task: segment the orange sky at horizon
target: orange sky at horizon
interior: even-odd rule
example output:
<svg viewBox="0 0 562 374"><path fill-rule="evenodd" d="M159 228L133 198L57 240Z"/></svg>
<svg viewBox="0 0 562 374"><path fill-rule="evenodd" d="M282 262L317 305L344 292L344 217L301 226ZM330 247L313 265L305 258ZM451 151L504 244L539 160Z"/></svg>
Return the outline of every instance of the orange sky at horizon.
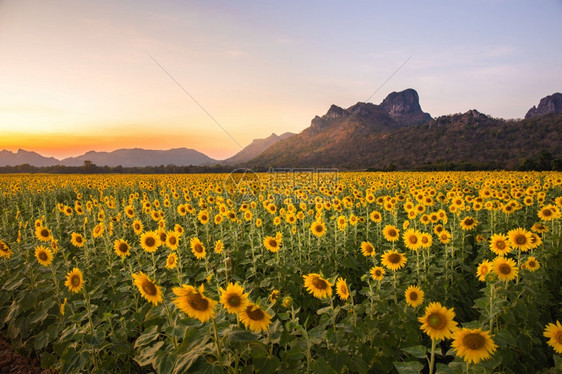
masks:
<svg viewBox="0 0 562 374"><path fill-rule="evenodd" d="M152 2L98 0L94 2L63 0L55 2L32 0L0 1L0 150L25 150L60 159L93 151L109 151L125 148L165 149L186 147L218 160L231 157L254 140L288 132L300 133L316 115L323 115L333 103L345 109L362 100L378 104L391 92L412 88L419 93L421 109L434 117L476 109L493 117L520 118L544 96L560 91L562 51L557 47L562 30L559 19L562 3L550 1L537 8L532 2L518 2L506 8L501 2L445 2L435 6L412 0L405 5L388 2L357 2L354 7L342 2L230 2L222 0L199 2L162 1Z"/></svg>

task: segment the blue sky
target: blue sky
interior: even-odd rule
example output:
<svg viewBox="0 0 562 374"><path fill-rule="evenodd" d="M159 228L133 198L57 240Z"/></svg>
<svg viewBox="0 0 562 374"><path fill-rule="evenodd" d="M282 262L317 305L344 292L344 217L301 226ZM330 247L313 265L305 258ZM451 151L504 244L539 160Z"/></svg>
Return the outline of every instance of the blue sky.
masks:
<svg viewBox="0 0 562 374"><path fill-rule="evenodd" d="M544 96L562 91L562 1L349 1L295 1L273 2L241 1L60 1L0 0L0 149L25 148L60 157L74 155L91 149L104 150L133 147L163 149L175 147L194 148L220 160L237 152L239 148L147 55L153 56L242 146L272 133L301 132L315 115L325 113L331 104L347 107L367 99L411 55L410 61L369 100L379 104L388 93L414 87L419 93L422 109L435 116L477 109L494 117L519 118Z"/></svg>

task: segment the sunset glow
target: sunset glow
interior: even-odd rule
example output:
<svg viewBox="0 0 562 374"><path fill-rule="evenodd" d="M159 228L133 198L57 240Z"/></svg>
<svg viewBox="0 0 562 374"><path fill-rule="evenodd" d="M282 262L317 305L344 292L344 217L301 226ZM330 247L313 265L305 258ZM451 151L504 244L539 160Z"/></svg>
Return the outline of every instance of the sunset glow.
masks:
<svg viewBox="0 0 562 374"><path fill-rule="evenodd" d="M66 0L55 3L24 0L0 2L0 148L14 151L20 148L59 158L74 156L90 150L107 151L122 148L166 149L183 147L195 149L217 160L230 157L256 138L265 138L272 133L301 132L315 115L323 115L332 103L345 107L366 99L411 55L412 59L369 100L378 104L388 93L411 87L419 91L422 108L434 116L465 111L473 107L494 117L519 118L542 97L561 89L562 52L558 47L562 28L558 20L562 8L560 2L546 0L539 8L527 2L464 2L454 6L448 1L430 8L414 1L406 7L366 2L356 4L287 2L275 5L250 2L233 3L221 1L200 2L79 2ZM172 79L150 56L172 75Z"/></svg>

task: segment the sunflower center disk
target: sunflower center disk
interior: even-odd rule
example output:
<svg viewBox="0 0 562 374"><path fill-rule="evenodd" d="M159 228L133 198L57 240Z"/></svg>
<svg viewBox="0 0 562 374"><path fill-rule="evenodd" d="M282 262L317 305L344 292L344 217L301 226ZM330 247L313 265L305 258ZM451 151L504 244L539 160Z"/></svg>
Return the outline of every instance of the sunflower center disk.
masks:
<svg viewBox="0 0 562 374"><path fill-rule="evenodd" d="M411 292L409 295L410 300L415 301L418 299L418 294L415 292Z"/></svg>
<svg viewBox="0 0 562 374"><path fill-rule="evenodd" d="M499 271L503 274L507 275L511 273L511 267L507 264L504 263L499 266Z"/></svg>
<svg viewBox="0 0 562 374"><path fill-rule="evenodd" d="M429 315L427 321L428 321L428 325L434 329L440 330L444 328L446 324L446 321L444 317L440 314L438 314L434 313L434 314Z"/></svg>
<svg viewBox="0 0 562 374"><path fill-rule="evenodd" d="M79 286L80 282L80 280L79 276L73 276L71 279L71 283L73 287Z"/></svg>
<svg viewBox="0 0 562 374"><path fill-rule="evenodd" d="M203 251L202 246L200 244L196 244L194 247L194 250L198 253L204 252Z"/></svg>
<svg viewBox="0 0 562 374"><path fill-rule="evenodd" d="M411 236L409 239L410 243L414 244L418 243L416 242L418 241L416 236Z"/></svg>
<svg viewBox="0 0 562 374"><path fill-rule="evenodd" d="M328 284L323 280L316 277L312 279L312 284L318 289L323 290L328 288Z"/></svg>
<svg viewBox="0 0 562 374"><path fill-rule="evenodd" d="M241 300L239 296L237 295L230 295L227 300L229 305L235 307L239 306L241 304Z"/></svg>
<svg viewBox="0 0 562 374"><path fill-rule="evenodd" d="M171 245L175 245L176 243L176 239L175 237L171 237L170 236L169 241Z"/></svg>
<svg viewBox="0 0 562 374"><path fill-rule="evenodd" d="M273 239L269 241L269 245L274 248L278 247L277 246L277 241L274 239Z"/></svg>
<svg viewBox="0 0 562 374"><path fill-rule="evenodd" d="M48 258L47 254L45 252L41 252L39 255L39 257L42 261L46 261Z"/></svg>
<svg viewBox="0 0 562 374"><path fill-rule="evenodd" d="M502 241L500 241L496 243L496 247L501 250L504 250L506 248L506 244Z"/></svg>
<svg viewBox="0 0 562 374"><path fill-rule="evenodd" d="M155 245L155 241L154 238L150 237L148 237L147 239L146 237L145 244L150 247L151 247Z"/></svg>
<svg viewBox="0 0 562 374"><path fill-rule="evenodd" d="M515 238L515 242L519 245L522 245L526 243L526 237L523 235L519 235Z"/></svg>
<svg viewBox="0 0 562 374"><path fill-rule="evenodd" d="M119 251L124 253L128 250L128 246L124 243L121 243L119 246Z"/></svg>
<svg viewBox="0 0 562 374"><path fill-rule="evenodd" d="M255 321L259 321L263 320L265 316L263 311L259 308L254 309L256 310L246 310L246 312L250 319L254 320Z"/></svg>
<svg viewBox="0 0 562 374"><path fill-rule="evenodd" d="M396 264L400 262L401 258L402 257L398 254L394 253L388 256L388 261L393 264Z"/></svg>
<svg viewBox="0 0 562 374"><path fill-rule="evenodd" d="M40 233L42 237L48 237L49 235L49 231L45 229L43 229Z"/></svg>
<svg viewBox="0 0 562 374"><path fill-rule="evenodd" d="M143 290L147 295L152 296L156 295L157 291L155 286L152 282L146 281L144 283L143 281L142 288Z"/></svg>
<svg viewBox="0 0 562 374"><path fill-rule="evenodd" d="M207 300L203 298L201 294L200 293L196 293L188 296L188 302L191 307L196 310L201 311L206 311L208 308L209 304Z"/></svg>
<svg viewBox="0 0 562 374"><path fill-rule="evenodd" d="M467 347L472 350L478 350L485 346L486 341L485 339L481 334L477 333L472 333L465 335L463 339L463 345Z"/></svg>

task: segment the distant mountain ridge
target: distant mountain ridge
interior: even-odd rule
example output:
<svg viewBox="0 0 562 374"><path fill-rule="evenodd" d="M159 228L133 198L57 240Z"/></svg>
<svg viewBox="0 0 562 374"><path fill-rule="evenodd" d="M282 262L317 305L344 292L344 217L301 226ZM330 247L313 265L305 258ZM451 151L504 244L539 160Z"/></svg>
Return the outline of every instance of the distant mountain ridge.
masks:
<svg viewBox="0 0 562 374"><path fill-rule="evenodd" d="M129 167L138 167L168 165L186 166L195 165L195 166L216 164L217 160L211 158L202 153L192 149L182 148L178 148L167 150L148 150L137 148L130 149L121 149L110 152L103 152L91 151L79 156L66 158L61 160L51 157L44 157L35 152L30 152L19 149L17 152L4 151L0 151L0 166L14 166L24 164L29 164L35 166L53 166L57 165L72 166L82 166L85 161L89 161L98 166L105 166L114 167L118 166Z"/></svg>
<svg viewBox="0 0 562 374"><path fill-rule="evenodd" d="M525 116L525 120L526 119L542 115L557 113L559 114L562 113L562 93L555 93L555 94L547 96L540 100L538 107L534 106L529 110Z"/></svg>
<svg viewBox="0 0 562 374"><path fill-rule="evenodd" d="M554 106L551 100L546 100L549 114L538 114L524 120L507 121L490 117L475 110L470 110L465 113L443 116L433 119L421 110L417 93L411 89L400 92L393 92L378 106L371 103L358 103L346 110L333 104L325 115L314 117L310 126L297 135L274 144L259 156L247 163L246 167L261 169L268 168L317 168L332 167L346 169L418 168L430 164L463 163L488 164L495 162L500 167L514 168L522 161L538 157L542 153L554 159L562 160L562 114L551 113ZM561 94L554 94L555 99Z"/></svg>
<svg viewBox="0 0 562 374"><path fill-rule="evenodd" d="M359 102L346 109L333 104L324 115L313 117L309 127L297 134L287 133L280 135L273 134L265 139L256 139L236 155L222 161L215 160L193 149L179 148L168 150L121 149L111 152L101 152L91 151L79 156L58 160L52 157L44 157L35 152L20 150L16 152L0 151L0 166L14 166L24 164L39 166L52 166L57 165L82 166L86 160L100 166L138 167L167 165L186 166L201 166L216 165L253 168L262 170L272 167L286 168L315 167L322 168L326 167L356 170L361 169L422 168L428 165L458 163L493 164L500 168L513 168L525 162L531 168L537 157L562 166L562 94L556 93L541 99L539 105L530 108L524 120L505 120L490 117L473 109L463 113L441 116L434 119L429 114L422 111L418 93L411 88L398 92L392 92L379 104Z"/></svg>
<svg viewBox="0 0 562 374"><path fill-rule="evenodd" d="M277 142L285 139L296 134L293 133L288 132L280 135L277 135L274 133L268 137L263 139L255 139L247 146L242 150L233 156L225 160L221 161L221 163L232 165L246 162L258 156L262 153L269 147Z"/></svg>
<svg viewBox="0 0 562 374"><path fill-rule="evenodd" d="M45 157L35 152L20 149L16 152L13 152L5 150L0 151L0 166L14 166L24 164L28 164L41 167L46 166L52 166L60 164L60 162L58 159L51 157Z"/></svg>
<svg viewBox="0 0 562 374"><path fill-rule="evenodd" d="M91 151L80 156L63 159L61 163L68 166L79 166L84 164L84 161L90 161L99 166L108 166L113 167L117 166L130 167L137 167L167 165L173 164L178 166L197 165L207 165L218 162L217 161L193 149L182 148L178 148L167 150L149 150L137 148L131 149L121 149L110 152L101 152Z"/></svg>

